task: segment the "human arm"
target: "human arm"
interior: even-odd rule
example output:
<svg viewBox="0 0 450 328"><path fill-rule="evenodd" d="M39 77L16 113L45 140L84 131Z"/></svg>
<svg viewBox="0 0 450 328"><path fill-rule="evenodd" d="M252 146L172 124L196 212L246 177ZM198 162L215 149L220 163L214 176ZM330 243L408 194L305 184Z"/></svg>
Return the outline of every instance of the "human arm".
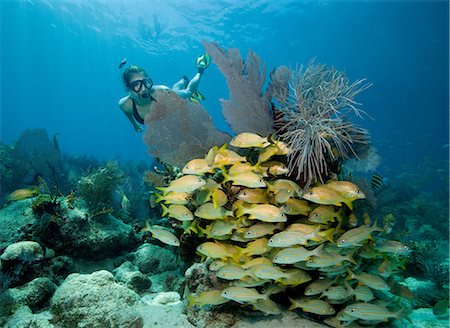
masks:
<svg viewBox="0 0 450 328"><path fill-rule="evenodd" d="M129 96L128 96L121 98L119 101L119 107L129 120L135 130L135 131L139 132L143 131L142 127L137 124L133 116L133 107L132 102Z"/></svg>

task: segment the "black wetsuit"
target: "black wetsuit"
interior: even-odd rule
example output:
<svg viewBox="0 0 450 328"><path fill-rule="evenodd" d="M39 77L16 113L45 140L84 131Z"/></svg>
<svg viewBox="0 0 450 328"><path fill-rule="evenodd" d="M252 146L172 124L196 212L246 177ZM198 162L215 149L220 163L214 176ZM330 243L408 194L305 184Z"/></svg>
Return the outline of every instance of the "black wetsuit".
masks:
<svg viewBox="0 0 450 328"><path fill-rule="evenodd" d="M144 124L144 119L142 118L137 110L137 109L134 99L132 99L133 111L133 115L136 121L141 124Z"/></svg>

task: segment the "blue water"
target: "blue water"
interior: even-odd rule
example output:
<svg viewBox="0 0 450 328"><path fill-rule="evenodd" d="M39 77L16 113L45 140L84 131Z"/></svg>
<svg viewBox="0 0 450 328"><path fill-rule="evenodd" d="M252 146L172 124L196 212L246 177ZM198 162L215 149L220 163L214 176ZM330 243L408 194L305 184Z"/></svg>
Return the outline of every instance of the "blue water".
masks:
<svg viewBox="0 0 450 328"><path fill-rule="evenodd" d="M125 56L129 63L144 66L156 83L170 86L184 74L191 76L196 73L195 58L203 52L201 40L217 41L224 47L237 47L245 54L250 47L265 61L268 72L276 65L294 66L308 63L311 59L343 70L351 80L365 78L374 85L357 98L362 104L362 108L374 118L354 121L370 131L373 143L382 157L384 174L393 175L405 164L421 166L448 158L449 128L448 1L271 1L267 0L215 1L1 1L1 141L9 143L15 140L25 128L44 128L52 135L59 132L62 151L71 154L88 154L103 159L150 160L140 134L136 133L117 105L118 99L125 95L117 66ZM228 97L225 80L213 64L205 73L200 89L207 98L204 104L220 129L230 131L221 115L218 99Z"/></svg>

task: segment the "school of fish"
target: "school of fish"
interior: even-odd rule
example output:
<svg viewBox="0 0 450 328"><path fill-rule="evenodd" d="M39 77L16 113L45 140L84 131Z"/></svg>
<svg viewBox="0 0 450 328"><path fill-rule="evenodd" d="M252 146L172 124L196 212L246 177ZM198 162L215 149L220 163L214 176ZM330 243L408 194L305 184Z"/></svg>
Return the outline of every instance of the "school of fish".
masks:
<svg viewBox="0 0 450 328"><path fill-rule="evenodd" d="M233 138L230 144L212 148L204 158L190 160L182 169L183 176L171 182L167 187L159 188L161 193L156 197L163 209L163 215L179 223L186 233L196 233L201 241L196 250L203 260L207 260L209 270L214 272L219 279L229 283L228 288L187 295L190 305L217 305L232 301L248 306L267 315L280 313L280 307L269 296L282 292L290 302L289 310L301 311L334 327L353 326L375 326L379 323L405 318L402 309L393 309L391 304L392 298L388 281L392 274L403 268L409 248L399 242L386 239L382 229L365 214L363 218L357 218L353 211L353 201L366 198L364 194L354 183L346 181L329 181L304 190L295 182L286 177L288 170L285 164L289 149L284 142L250 133L241 133ZM154 237L169 245L181 246L177 236L164 227L152 226L148 224L143 230L151 232Z"/></svg>

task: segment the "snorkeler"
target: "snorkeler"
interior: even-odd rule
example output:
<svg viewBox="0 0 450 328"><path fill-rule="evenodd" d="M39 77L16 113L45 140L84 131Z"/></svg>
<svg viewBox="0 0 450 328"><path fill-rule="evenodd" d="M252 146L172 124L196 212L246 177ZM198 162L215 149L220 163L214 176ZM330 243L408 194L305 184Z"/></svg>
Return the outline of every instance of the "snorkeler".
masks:
<svg viewBox="0 0 450 328"><path fill-rule="evenodd" d="M123 72L123 80L125 87L129 94L119 100L119 107L125 114L137 132L142 132L142 128L139 124L144 124L144 118L150 111L152 103L157 100L155 98L158 90L166 90L171 88L164 85L153 85L153 81L147 74L145 70L141 67L132 65ZM175 93L182 98L189 99L196 102L200 99L204 99L197 89L204 71L210 65L211 57L207 54L197 57L197 64L198 72L190 81L185 75L179 81L174 84L171 89Z"/></svg>

